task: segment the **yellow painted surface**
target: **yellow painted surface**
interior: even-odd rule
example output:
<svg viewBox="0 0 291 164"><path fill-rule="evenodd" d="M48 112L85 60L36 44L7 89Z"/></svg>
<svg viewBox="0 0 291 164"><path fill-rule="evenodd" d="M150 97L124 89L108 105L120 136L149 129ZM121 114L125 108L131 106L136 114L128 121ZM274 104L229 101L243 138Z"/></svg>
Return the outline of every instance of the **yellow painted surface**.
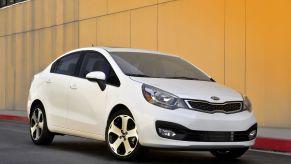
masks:
<svg viewBox="0 0 291 164"><path fill-rule="evenodd" d="M43 12L43 17L42 19L44 20L43 25L43 27L48 27L53 25L53 20L55 20L54 15L55 12L54 11L55 1L53 0L42 0Z"/></svg>
<svg viewBox="0 0 291 164"><path fill-rule="evenodd" d="M108 46L131 47L130 46L130 12L122 12L120 13L114 14L106 16L103 16L97 19L97 36L98 34L97 41L97 45Z"/></svg>
<svg viewBox="0 0 291 164"><path fill-rule="evenodd" d="M32 29L38 29L44 27L44 22L45 20L43 19L44 14L43 10L44 12L44 7L43 5L44 1L42 0L33 0L35 1L31 1L32 5L32 14L33 20L32 25Z"/></svg>
<svg viewBox="0 0 291 164"><path fill-rule="evenodd" d="M1 78L0 83L0 109L4 109L5 107L5 99L6 97L5 92L6 94L5 89L6 84L5 81L5 71L6 73L5 64L6 59L5 56L5 50L6 50L5 46L6 46L5 42L4 37L0 37L0 60L1 58L0 63L0 80Z"/></svg>
<svg viewBox="0 0 291 164"><path fill-rule="evenodd" d="M64 22L71 22L77 20L78 20L79 11L78 13L78 11L79 9L77 5L78 5L78 0L62 0L64 1L63 6L64 4L63 12Z"/></svg>
<svg viewBox="0 0 291 164"><path fill-rule="evenodd" d="M15 97L14 104L15 102L14 108L17 109L21 109L23 105L24 107L25 105L24 88L26 83L25 78L25 65L24 67L25 61L25 56L24 45L22 44L26 43L23 41L23 34L18 34L16 35L15 36L15 47L19 47L14 49L16 50L15 51L14 66L17 71L15 71L15 91L14 95Z"/></svg>
<svg viewBox="0 0 291 164"><path fill-rule="evenodd" d="M39 37L40 46L39 44L40 50L40 59L39 61L40 69L44 69L47 65L53 61L53 52L51 51L52 49L52 30L51 28L47 28L39 31L40 33L40 39Z"/></svg>
<svg viewBox="0 0 291 164"><path fill-rule="evenodd" d="M131 12L131 47L136 48L142 48L152 50L157 50L157 6L152 6L150 7L142 8Z"/></svg>
<svg viewBox="0 0 291 164"><path fill-rule="evenodd" d="M78 48L79 39L78 36L79 29L78 28L78 23L68 23L70 24L65 24L64 27L64 33L63 37L64 43L64 49L65 53L66 51L70 51L70 50Z"/></svg>
<svg viewBox="0 0 291 164"><path fill-rule="evenodd" d="M55 10L55 19L54 17L56 24L58 24L58 25L63 23L64 21L64 0L54 0L58 2L56 3L59 5L56 5Z"/></svg>
<svg viewBox="0 0 291 164"><path fill-rule="evenodd" d="M24 21L23 30L26 31L28 31L32 29L32 1L29 1L23 4L24 8L24 19L23 17Z"/></svg>
<svg viewBox="0 0 291 164"><path fill-rule="evenodd" d="M16 5L12 7L13 13L13 17L16 18L14 24L14 32L17 33L21 32L23 31L24 23L24 5Z"/></svg>
<svg viewBox="0 0 291 164"><path fill-rule="evenodd" d="M127 10L141 7L157 4L157 0L108 0L108 13L112 13Z"/></svg>
<svg viewBox="0 0 291 164"><path fill-rule="evenodd" d="M79 17L81 20L83 19L95 17L101 15L106 15L107 11L107 0L79 0Z"/></svg>
<svg viewBox="0 0 291 164"><path fill-rule="evenodd" d="M5 12L4 10L0 10L0 19L1 17L0 22L0 36L3 36L6 32L5 31L5 27L4 22L5 24L5 19L1 19L4 18Z"/></svg>
<svg viewBox="0 0 291 164"><path fill-rule="evenodd" d="M25 59L24 67L26 74L25 72L24 78L26 86L25 87L24 93L22 93L24 97L24 100L28 99L27 98L30 85L31 82L34 74L36 74L33 71L33 64L34 62L32 46L32 40L31 33L25 33L24 36L25 36L24 41L24 48L23 53L24 51ZM21 105L21 109L23 108Z"/></svg>
<svg viewBox="0 0 291 164"><path fill-rule="evenodd" d="M158 50L178 54L200 67L212 76L218 81L224 83L224 3L220 3L223 1L203 0L198 1L186 0L181 0L168 3L159 4L158 29Z"/></svg>
<svg viewBox="0 0 291 164"><path fill-rule="evenodd" d="M64 53L64 29L63 25L59 26L58 26L54 28L55 38L55 48L54 52L55 50L54 58L56 58L60 56L60 55Z"/></svg>
<svg viewBox="0 0 291 164"><path fill-rule="evenodd" d="M225 45L225 84L231 87L236 89L242 93L246 92L245 91L245 68L246 70L245 63L245 55L246 51L245 40L245 0L226 0L225 7Z"/></svg>
<svg viewBox="0 0 291 164"><path fill-rule="evenodd" d="M79 29L79 46L82 47L91 47L93 45L97 46L97 19L95 18L91 18L93 19L89 19L81 21L80 20Z"/></svg>
<svg viewBox="0 0 291 164"><path fill-rule="evenodd" d="M174 1L176 0L158 0L158 3L162 3L167 2Z"/></svg>
<svg viewBox="0 0 291 164"><path fill-rule="evenodd" d="M247 53L246 60L247 58L246 67L246 92L254 100L254 108L260 124L266 126L279 127L277 126L290 127L291 122L290 120L291 114L290 110L291 102L291 79L290 75L291 67L290 63L291 59L291 51L290 47L291 39L291 31L290 33L291 25L291 1L286 0L270 1L264 1L247 1L247 28L246 39ZM259 13L257 7L261 9Z"/></svg>
<svg viewBox="0 0 291 164"><path fill-rule="evenodd" d="M4 20L4 24L5 28L4 26L6 32L4 33L6 34L10 34L14 32L14 22L16 21L10 21L8 20L13 20L13 8L8 8L4 10L3 18Z"/></svg>
<svg viewBox="0 0 291 164"><path fill-rule="evenodd" d="M5 64L6 71L5 72L5 85L6 83L5 90L5 109L14 109L15 107L16 102L15 101L15 78L15 54L14 56L15 46L15 37L13 36L8 36L4 39L6 43L5 45L6 47L5 55L6 59Z"/></svg>
<svg viewBox="0 0 291 164"><path fill-rule="evenodd" d="M291 79L289 75L291 71L291 51L290 47L291 39L291 1L287 0L121 0L33 0L0 10L0 109L24 109L32 76L43 69L50 62L65 52L80 47L86 47L92 44L103 46L132 47L163 51L180 55L207 72L219 82L231 87L250 97L253 102L253 107L260 126L271 127L291 128L291 113L290 109L291 103Z"/></svg>

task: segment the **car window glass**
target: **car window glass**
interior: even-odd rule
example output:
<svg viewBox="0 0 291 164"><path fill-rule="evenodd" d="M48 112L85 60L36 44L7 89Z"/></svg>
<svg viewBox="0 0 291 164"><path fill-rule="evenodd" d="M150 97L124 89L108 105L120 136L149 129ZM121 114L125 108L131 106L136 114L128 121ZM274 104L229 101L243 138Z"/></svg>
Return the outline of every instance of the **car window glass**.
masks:
<svg viewBox="0 0 291 164"><path fill-rule="evenodd" d="M163 78L184 79L199 80L208 81L212 80L204 73L190 63L178 57L158 54L154 53L132 52L109 52L117 64L124 73L125 74L131 76L140 76L156 78Z"/></svg>
<svg viewBox="0 0 291 164"><path fill-rule="evenodd" d="M81 55L79 54L81 53L76 53L72 54L65 56L58 61L57 60L57 65L54 67L56 67L54 71L55 73L67 75L73 76L75 73L77 66L79 60Z"/></svg>
<svg viewBox="0 0 291 164"><path fill-rule="evenodd" d="M85 78L88 73L96 71L100 71L105 73L106 77L106 83L114 85L119 86L120 83L117 76L116 75L110 64L103 55L95 52L87 52L84 59L80 72L79 77L84 78Z"/></svg>
<svg viewBox="0 0 291 164"><path fill-rule="evenodd" d="M88 73L95 71L100 71L104 72L107 77L109 72L110 66L109 64L104 57L97 53L93 52L87 52L84 59L80 72L80 75L78 75L82 78L85 78Z"/></svg>

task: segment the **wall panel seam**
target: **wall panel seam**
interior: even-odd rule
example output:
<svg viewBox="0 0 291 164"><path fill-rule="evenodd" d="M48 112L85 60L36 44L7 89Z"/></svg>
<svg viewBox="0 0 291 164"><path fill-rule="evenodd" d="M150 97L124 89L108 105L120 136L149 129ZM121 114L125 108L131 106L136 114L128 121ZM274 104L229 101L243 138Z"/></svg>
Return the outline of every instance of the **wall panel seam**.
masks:
<svg viewBox="0 0 291 164"><path fill-rule="evenodd" d="M247 17L246 19L247 15L247 0L244 0L244 13L245 11L244 16L245 18L244 19L245 23L244 21L245 26L244 33L245 41L244 39L245 44L244 46L245 50L244 55L245 59L244 64L244 74L245 72L244 77L244 92L246 95L247 89L247 39L246 41L247 37Z"/></svg>
<svg viewBox="0 0 291 164"><path fill-rule="evenodd" d="M34 23L35 17L34 18L35 12L35 7L34 3L31 4L33 4L32 20L31 18L32 24L32 28L29 30L7 34L0 36L0 37L4 37L9 36L16 34L21 34L23 33L35 31L53 27L60 26L76 22L79 22L85 20L97 18L108 16L125 12L141 9L155 6L158 4L155 4L139 7L126 10L110 13L100 15L92 17L85 18L83 19L79 19L62 23L63 24L56 24L49 26L42 27L38 28L34 28L35 26L35 21ZM173 2L178 0L173 0L171 1L170 1L159 3L160 4L168 3ZM65 17L65 11L64 13L65 4L63 4L63 17ZM15 31L14 29L13 31Z"/></svg>
<svg viewBox="0 0 291 164"><path fill-rule="evenodd" d="M159 8L160 4L157 4L157 16L156 14L157 18L157 22L156 33L156 41L157 39L156 48L157 52L159 49Z"/></svg>
<svg viewBox="0 0 291 164"><path fill-rule="evenodd" d="M224 53L223 51L224 55L224 83L226 86L226 0L224 0Z"/></svg>
<svg viewBox="0 0 291 164"><path fill-rule="evenodd" d="M132 30L131 26L132 26L131 22L132 10L130 10L129 13L129 47L133 47L131 45L131 36L132 38L131 32L131 28Z"/></svg>

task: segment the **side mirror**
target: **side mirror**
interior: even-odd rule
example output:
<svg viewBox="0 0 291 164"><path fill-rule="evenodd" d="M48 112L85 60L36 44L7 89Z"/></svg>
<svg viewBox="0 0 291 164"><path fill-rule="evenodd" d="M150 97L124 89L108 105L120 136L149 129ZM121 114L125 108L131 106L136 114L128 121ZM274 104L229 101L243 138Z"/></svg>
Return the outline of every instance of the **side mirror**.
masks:
<svg viewBox="0 0 291 164"><path fill-rule="evenodd" d="M91 72L86 75L86 78L87 80L97 82L101 90L104 91L106 87L106 76L104 72L98 71L93 71L95 72Z"/></svg>
<svg viewBox="0 0 291 164"><path fill-rule="evenodd" d="M105 81L106 77L105 73L100 71L94 71L96 72L91 72L86 75L86 79L87 79L91 81L96 81L101 80Z"/></svg>

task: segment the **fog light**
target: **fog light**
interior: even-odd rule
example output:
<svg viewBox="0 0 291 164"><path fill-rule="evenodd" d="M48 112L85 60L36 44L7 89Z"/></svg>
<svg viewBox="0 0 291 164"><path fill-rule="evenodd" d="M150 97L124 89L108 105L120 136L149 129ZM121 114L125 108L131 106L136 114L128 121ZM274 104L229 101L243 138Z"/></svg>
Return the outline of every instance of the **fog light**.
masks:
<svg viewBox="0 0 291 164"><path fill-rule="evenodd" d="M255 130L254 130L250 132L249 137L250 140L253 140L256 136L257 131Z"/></svg>
<svg viewBox="0 0 291 164"><path fill-rule="evenodd" d="M158 131L160 135L168 137L172 137L176 136L176 133L170 130L166 129L158 128Z"/></svg>

